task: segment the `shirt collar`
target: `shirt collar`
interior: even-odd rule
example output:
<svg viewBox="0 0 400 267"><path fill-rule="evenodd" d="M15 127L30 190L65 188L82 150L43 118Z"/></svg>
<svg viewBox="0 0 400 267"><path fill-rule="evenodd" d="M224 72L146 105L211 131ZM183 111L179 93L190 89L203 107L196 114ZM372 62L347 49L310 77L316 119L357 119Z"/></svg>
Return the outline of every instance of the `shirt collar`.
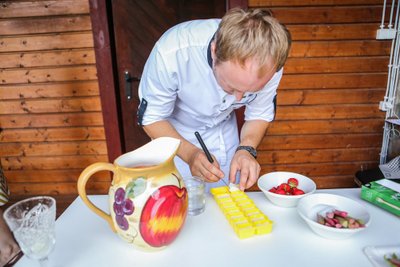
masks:
<svg viewBox="0 0 400 267"><path fill-rule="evenodd" d="M210 67L211 69L213 65L213 60L211 54L211 44L214 40L215 38L215 34L216 34L215 32L209 43L207 51L207 60Z"/></svg>

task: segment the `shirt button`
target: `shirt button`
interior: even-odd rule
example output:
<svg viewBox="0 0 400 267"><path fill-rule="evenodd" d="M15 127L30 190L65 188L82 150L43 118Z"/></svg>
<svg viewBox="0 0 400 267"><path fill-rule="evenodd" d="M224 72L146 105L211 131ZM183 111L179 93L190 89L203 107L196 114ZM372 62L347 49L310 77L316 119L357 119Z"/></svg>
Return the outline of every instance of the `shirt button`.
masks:
<svg viewBox="0 0 400 267"><path fill-rule="evenodd" d="M225 99L221 102L225 103L227 101Z"/></svg>

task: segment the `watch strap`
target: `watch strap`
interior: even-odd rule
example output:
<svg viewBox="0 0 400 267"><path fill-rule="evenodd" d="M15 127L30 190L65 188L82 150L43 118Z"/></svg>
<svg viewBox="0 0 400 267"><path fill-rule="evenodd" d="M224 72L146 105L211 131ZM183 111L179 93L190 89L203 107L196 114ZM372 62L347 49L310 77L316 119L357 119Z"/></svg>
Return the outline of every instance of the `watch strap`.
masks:
<svg viewBox="0 0 400 267"><path fill-rule="evenodd" d="M237 151L241 150L245 150L249 152L254 158L257 158L257 152L255 148L251 146L237 146L239 147L235 150Z"/></svg>

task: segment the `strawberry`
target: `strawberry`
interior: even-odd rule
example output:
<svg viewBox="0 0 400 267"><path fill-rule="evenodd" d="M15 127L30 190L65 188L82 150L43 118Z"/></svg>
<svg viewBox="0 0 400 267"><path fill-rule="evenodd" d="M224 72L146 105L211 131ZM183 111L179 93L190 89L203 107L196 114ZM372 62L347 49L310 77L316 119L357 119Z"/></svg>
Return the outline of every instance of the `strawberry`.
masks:
<svg viewBox="0 0 400 267"><path fill-rule="evenodd" d="M302 190L297 188L293 188L293 195L301 195L306 193Z"/></svg>
<svg viewBox="0 0 400 267"><path fill-rule="evenodd" d="M275 193L277 189L276 187L271 187L273 188L269 189L269 192Z"/></svg>
<svg viewBox="0 0 400 267"><path fill-rule="evenodd" d="M295 178L289 178L287 182L290 186L291 187L293 188L298 186L298 180Z"/></svg>
<svg viewBox="0 0 400 267"><path fill-rule="evenodd" d="M275 193L283 195L286 195L286 192L282 189L278 189L278 191L277 189Z"/></svg>
<svg viewBox="0 0 400 267"><path fill-rule="evenodd" d="M297 190L296 186L295 188L294 186L292 189L291 187L290 193L291 195L295 195L295 193Z"/></svg>
<svg viewBox="0 0 400 267"><path fill-rule="evenodd" d="M290 191L290 187L291 188L289 184L285 183L281 183L278 187L278 189L281 189L285 191L285 193Z"/></svg>

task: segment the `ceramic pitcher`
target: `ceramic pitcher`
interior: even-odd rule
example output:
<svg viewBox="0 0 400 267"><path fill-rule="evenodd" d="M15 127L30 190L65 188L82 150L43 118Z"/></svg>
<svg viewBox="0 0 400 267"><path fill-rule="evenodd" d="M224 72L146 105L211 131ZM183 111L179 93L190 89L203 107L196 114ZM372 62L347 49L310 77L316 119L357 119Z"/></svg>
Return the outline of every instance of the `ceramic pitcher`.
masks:
<svg viewBox="0 0 400 267"><path fill-rule="evenodd" d="M188 195L181 176L177 170L173 160L181 140L168 137L160 137L135 150L120 156L112 163L95 163L87 167L81 174L78 181L78 192L84 203L93 211L108 222L113 230L122 238L136 247L148 251L161 249L173 242L183 226L187 215L188 201ZM88 180L95 172L106 170L113 172L113 179L109 191L109 214L94 205L87 197L85 188Z"/></svg>

